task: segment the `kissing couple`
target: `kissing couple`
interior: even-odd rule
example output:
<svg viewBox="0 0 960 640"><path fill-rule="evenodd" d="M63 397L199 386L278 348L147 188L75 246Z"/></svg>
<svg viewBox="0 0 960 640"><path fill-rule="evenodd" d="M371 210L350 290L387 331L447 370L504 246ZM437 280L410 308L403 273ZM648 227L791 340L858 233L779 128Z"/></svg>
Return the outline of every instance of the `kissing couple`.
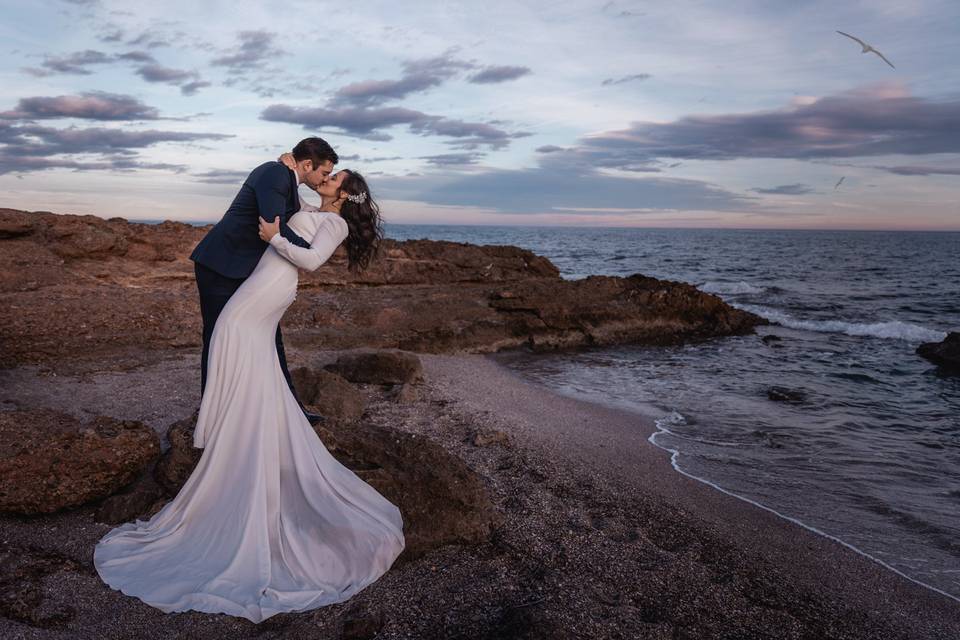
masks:
<svg viewBox="0 0 960 640"><path fill-rule="evenodd" d="M345 601L386 573L405 546L402 515L397 507L330 455L312 426L323 418L307 411L299 400L287 368L279 323L296 296L299 269L316 270L344 243L350 271L364 270L378 251L383 235L378 207L362 174L348 168L333 172L339 156L325 140L313 136L303 140L277 161L263 163L249 174L227 211L192 251L203 322L203 349L201 359L201 401L193 438L193 447L203 449L199 462L177 495L149 519L125 523L104 534L94 550L94 564L104 583L165 612L199 611L244 617L256 623L282 612L304 611ZM300 199L298 185L304 184L322 197L318 208Z"/></svg>

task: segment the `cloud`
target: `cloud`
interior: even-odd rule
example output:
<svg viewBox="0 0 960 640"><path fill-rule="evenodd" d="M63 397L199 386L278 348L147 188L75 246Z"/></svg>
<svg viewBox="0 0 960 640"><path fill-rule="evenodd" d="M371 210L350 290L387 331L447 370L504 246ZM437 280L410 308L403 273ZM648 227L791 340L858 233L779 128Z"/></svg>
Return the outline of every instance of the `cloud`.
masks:
<svg viewBox="0 0 960 640"><path fill-rule="evenodd" d="M420 156L420 159L425 159L430 164L436 166L458 166L473 165L477 164L479 160L483 158L485 154L479 153L452 153L450 154L443 154L427 156Z"/></svg>
<svg viewBox="0 0 960 640"><path fill-rule="evenodd" d="M136 50L116 55L117 60L129 61L143 63L156 63L154 56L146 52Z"/></svg>
<svg viewBox="0 0 960 640"><path fill-rule="evenodd" d="M376 106L390 100L402 99L413 93L421 93L441 84L461 70L474 67L471 63L457 60L448 54L436 57L404 62L404 75L398 80L365 80L346 85L337 90L329 106Z"/></svg>
<svg viewBox="0 0 960 640"><path fill-rule="evenodd" d="M89 75L93 73L86 67L113 62L113 57L99 51L89 49L61 57L46 57L40 68L26 68L26 72L36 76L45 76L60 73L78 75Z"/></svg>
<svg viewBox="0 0 960 640"><path fill-rule="evenodd" d="M59 58L47 58L42 64L42 68L26 68L26 72L36 76L46 76L58 73L89 75L93 72L86 68L91 65L118 62L130 62L139 65L134 72L148 82L169 84L180 87L183 95L193 95L200 89L212 84L203 80L197 72L171 68L159 64L153 54L140 50L133 50L111 56L95 50L87 50Z"/></svg>
<svg viewBox="0 0 960 640"><path fill-rule="evenodd" d="M588 163L621 168L645 165L657 158L724 160L743 158L777 158L802 159L851 157L893 154L915 155L960 152L960 100L935 101L908 95L899 83L882 83L774 110L726 115L687 116L668 123L636 122L626 129L606 132L582 139L576 152Z"/></svg>
<svg viewBox="0 0 960 640"><path fill-rule="evenodd" d="M763 194L792 195L800 195L815 192L810 186L799 183L783 185L770 188L752 188L751 191Z"/></svg>
<svg viewBox="0 0 960 640"><path fill-rule="evenodd" d="M135 72L148 82L158 82L172 84L179 84L185 81L196 77L196 73L162 66L154 64L141 67Z"/></svg>
<svg viewBox="0 0 960 640"><path fill-rule="evenodd" d="M143 162L137 154L139 150L161 143L171 142L188 143L204 140L221 140L233 137L225 134L151 130L135 131L101 127L83 128L71 127L63 129L32 124L13 124L0 121L0 173L21 173L51 168L71 168L81 170L126 170L139 168L183 171L186 167L171 164Z"/></svg>
<svg viewBox="0 0 960 640"><path fill-rule="evenodd" d="M148 30L143 32L138 36L127 41L126 44L134 46L145 46L149 48L154 48L170 46L170 44L162 34Z"/></svg>
<svg viewBox="0 0 960 640"><path fill-rule="evenodd" d="M53 97L32 97L20 99L14 110L0 113L0 119L12 119L29 120L59 118L74 118L107 121L136 120L153 120L159 117L157 109L149 106L130 96L101 92L86 92L79 95L65 95Z"/></svg>
<svg viewBox="0 0 960 640"><path fill-rule="evenodd" d="M532 72L528 67L520 66L490 66L473 75L469 78L469 82L481 84L499 83L517 79Z"/></svg>
<svg viewBox="0 0 960 640"><path fill-rule="evenodd" d="M272 59L287 53L274 45L275 34L262 30L252 30L250 31L241 31L238 35L239 44L232 52L214 59L210 62L215 66L222 66L227 68L230 73L238 74L261 68Z"/></svg>
<svg viewBox="0 0 960 640"><path fill-rule="evenodd" d="M559 146L553 145L545 145L536 148L535 151L539 153L552 153L562 151L565 149Z"/></svg>
<svg viewBox="0 0 960 640"><path fill-rule="evenodd" d="M872 168L886 171L894 174L908 176L948 175L960 175L960 167L937 167L908 165L906 166L873 166Z"/></svg>
<svg viewBox="0 0 960 640"><path fill-rule="evenodd" d="M181 92L183 95L190 96L194 95L199 89L211 86L211 82L198 80L187 83L180 86Z"/></svg>
<svg viewBox="0 0 960 640"><path fill-rule="evenodd" d="M640 73L638 74L629 75L614 79L610 78L603 80L601 84L603 86L608 86L621 84L634 81L640 81L648 79L652 77L651 74L645 73Z"/></svg>
<svg viewBox="0 0 960 640"><path fill-rule="evenodd" d="M219 170L212 170L204 172L191 174L201 182L215 184L232 184L241 185L249 174L249 171Z"/></svg>
<svg viewBox="0 0 960 640"><path fill-rule="evenodd" d="M210 82L201 80L199 74L195 71L188 71L166 67L156 64L139 67L135 72L148 82L163 83L180 86L182 95L193 95L201 88L211 86Z"/></svg>
<svg viewBox="0 0 960 640"><path fill-rule="evenodd" d="M393 138L381 130L400 125L406 125L411 132L424 136L436 136L460 138L456 143L461 147L485 145L497 149L507 146L511 138L522 134L511 134L490 124L470 122L430 115L419 111L401 107L357 108L295 107L276 103L264 109L260 117L264 120L297 124L309 129L337 128L348 134L373 140L387 141Z"/></svg>
<svg viewBox="0 0 960 640"><path fill-rule="evenodd" d="M668 178L636 178L603 175L595 172L574 181L567 173L539 167L520 170L493 170L475 173L381 178L377 185L382 197L416 201L445 206L468 206L504 212L538 214L573 208L585 211L599 211L604 209L733 210L751 210L754 206L753 198L743 197L702 181Z"/></svg>

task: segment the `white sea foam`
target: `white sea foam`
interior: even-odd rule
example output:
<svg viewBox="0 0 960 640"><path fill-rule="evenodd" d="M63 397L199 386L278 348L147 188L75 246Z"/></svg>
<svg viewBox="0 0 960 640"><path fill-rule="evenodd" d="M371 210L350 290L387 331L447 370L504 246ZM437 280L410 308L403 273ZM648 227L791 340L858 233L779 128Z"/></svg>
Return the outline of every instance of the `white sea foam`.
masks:
<svg viewBox="0 0 960 640"><path fill-rule="evenodd" d="M708 293L723 294L755 294L764 292L764 287L758 287L742 281L736 282L717 282L711 281L699 286L700 290Z"/></svg>
<svg viewBox="0 0 960 640"><path fill-rule="evenodd" d="M872 323L860 323L837 320L803 320L795 318L785 312L765 306L733 303L729 303L735 307L750 312L787 327L817 332L842 333L853 336L868 336L889 339L897 339L915 343L924 342L939 342L947 336L946 332L934 330L919 325L898 321L892 321Z"/></svg>
<svg viewBox="0 0 960 640"><path fill-rule="evenodd" d="M734 493L704 478L692 474L680 468L678 460L680 454L679 450L657 443L656 438L664 433L677 436L661 426L660 420L656 420L658 430L649 436L648 441L655 446L670 453L672 467L678 472L686 476L703 483L721 492L773 513L779 517L794 523L812 532L832 540L844 546L908 580L956 601L960 603L960 598L950 593L912 577L897 568L841 539L805 523L800 520L784 514L749 498Z"/></svg>

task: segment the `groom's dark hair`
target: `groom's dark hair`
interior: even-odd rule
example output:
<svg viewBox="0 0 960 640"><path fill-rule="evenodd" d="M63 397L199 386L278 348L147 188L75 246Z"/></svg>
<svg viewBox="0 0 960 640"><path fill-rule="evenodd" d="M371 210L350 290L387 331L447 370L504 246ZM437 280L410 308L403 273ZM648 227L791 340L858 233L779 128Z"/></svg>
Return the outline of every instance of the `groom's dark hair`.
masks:
<svg viewBox="0 0 960 640"><path fill-rule="evenodd" d="M308 159L312 160L314 169L316 169L327 160L335 164L339 161L338 156L331 146L324 140L318 137L310 137L302 140L293 148L292 153L297 162Z"/></svg>

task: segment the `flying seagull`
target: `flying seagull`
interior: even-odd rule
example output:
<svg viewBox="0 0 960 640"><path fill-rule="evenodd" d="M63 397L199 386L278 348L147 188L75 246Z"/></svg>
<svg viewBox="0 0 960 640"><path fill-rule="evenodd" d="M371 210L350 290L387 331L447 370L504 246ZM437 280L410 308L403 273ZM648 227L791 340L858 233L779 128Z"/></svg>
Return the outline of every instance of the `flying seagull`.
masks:
<svg viewBox="0 0 960 640"><path fill-rule="evenodd" d="M834 190L836 190L844 180L846 176L842 176L838 182L836 184L834 188Z"/></svg>
<svg viewBox="0 0 960 640"><path fill-rule="evenodd" d="M870 45L851 35L838 30L836 31L838 33L852 39L861 45L862 49L861 53L873 52L877 55L893 68L895 68L893 64L881 53Z"/></svg>

